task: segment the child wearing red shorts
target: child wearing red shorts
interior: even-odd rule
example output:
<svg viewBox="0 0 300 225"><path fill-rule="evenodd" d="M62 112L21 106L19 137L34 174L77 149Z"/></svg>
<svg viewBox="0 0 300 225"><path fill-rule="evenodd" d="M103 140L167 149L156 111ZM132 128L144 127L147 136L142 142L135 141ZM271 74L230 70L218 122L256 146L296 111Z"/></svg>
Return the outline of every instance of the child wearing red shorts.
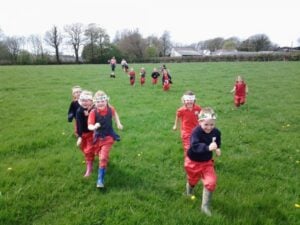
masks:
<svg viewBox="0 0 300 225"><path fill-rule="evenodd" d="M187 156L185 158L185 163L184 165L187 176L186 193L188 196L193 195L193 188L195 187L199 180L201 180L203 184L203 188L201 210L204 213L209 216L211 216L210 205L212 194L215 191L217 179L216 173L214 168L213 153L214 151L217 156L221 156L221 132L215 127L215 123L216 117L214 112L211 108L207 107L202 109L199 115L199 125L192 132L190 143L190 147L187 152Z"/></svg>
<svg viewBox="0 0 300 225"><path fill-rule="evenodd" d="M77 146L80 147L80 148L83 153L85 157L86 167L86 171L84 177L87 177L91 175L92 171L93 164L95 152L95 146L93 143L93 132L88 129L87 120L88 120L88 116L93 107L93 97L91 92L87 91L82 91L79 98L79 102L80 106L77 110L76 115L76 121L78 136L77 142Z"/></svg>
<svg viewBox="0 0 300 225"><path fill-rule="evenodd" d="M184 94L181 98L181 99L183 106L182 106L178 109L177 109L173 130L177 130L177 127L180 120L181 124L181 137L183 145L184 152L184 156L186 156L186 153L190 146L190 138L192 131L198 124L198 115L201 111L201 107L200 106L196 104L196 98L195 94L191 91L188 91L184 93Z"/></svg>
<svg viewBox="0 0 300 225"><path fill-rule="evenodd" d="M244 81L242 77L243 76L237 76L235 84L231 92L232 94L234 91L234 101L235 105L237 108L244 104L245 104L246 100L246 96L248 93L248 87Z"/></svg>
<svg viewBox="0 0 300 225"><path fill-rule="evenodd" d="M94 142L96 146L96 153L99 157L99 164L97 184L97 188L104 188L104 178L106 171L109 159L109 154L112 147L115 141L119 141L120 137L114 132L112 125L112 120L114 119L116 123L118 129L122 130L123 128L118 115L114 107L108 104L109 99L105 92L101 91L97 91L94 96L95 109L90 112L88 119L88 129L94 131Z"/></svg>

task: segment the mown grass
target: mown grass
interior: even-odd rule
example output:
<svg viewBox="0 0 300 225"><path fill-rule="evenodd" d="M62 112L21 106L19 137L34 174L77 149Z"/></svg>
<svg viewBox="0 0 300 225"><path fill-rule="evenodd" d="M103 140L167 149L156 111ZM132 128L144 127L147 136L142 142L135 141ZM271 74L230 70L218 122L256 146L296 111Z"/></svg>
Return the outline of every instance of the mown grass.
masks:
<svg viewBox="0 0 300 225"><path fill-rule="evenodd" d="M38 225L60 224L65 225L130 224L212 224L216 225L287 224L299 224L300 209L295 207L295 203L300 203L299 172L300 161L299 120L299 101L300 62L295 62L235 62L231 63L193 63L169 64L174 83L169 92L163 92L160 84L153 87L150 83L150 71L158 64L133 64L136 70L143 66L148 70L146 85L141 88L138 82L135 87L130 87L128 77L117 67L117 79L109 79L109 67L104 65L34 66L0 66L0 218L0 224L11 225L31 224ZM182 195L185 187L185 174L183 168L183 155L179 131L172 131L176 109L181 106L180 98L186 90L193 90L197 96L197 102L202 106L212 106L218 114L217 125L222 132L222 156L216 159L216 166L218 177L218 186L212 201L213 217L209 218L199 212L202 184L196 187L196 201L191 200ZM84 168L82 153L76 148L72 124L67 123L66 114L71 100L70 91L75 84L92 91L105 90L111 98L111 104L116 107L124 127L124 131L118 131L123 141L115 144L112 151L106 179L106 188L103 192L96 189L96 169L89 179L83 179ZM232 88L236 74L243 74L249 86L249 93L247 104L238 110L234 109L232 96L229 92ZM97 167L97 159L93 165Z"/></svg>

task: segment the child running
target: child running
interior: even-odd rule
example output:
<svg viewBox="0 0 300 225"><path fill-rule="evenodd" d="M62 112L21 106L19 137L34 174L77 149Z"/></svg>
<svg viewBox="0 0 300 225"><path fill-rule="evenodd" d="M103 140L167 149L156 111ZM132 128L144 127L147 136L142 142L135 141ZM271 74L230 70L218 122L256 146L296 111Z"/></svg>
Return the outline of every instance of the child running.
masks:
<svg viewBox="0 0 300 225"><path fill-rule="evenodd" d="M78 100L82 90L80 86L76 86L72 87L72 98L73 98L71 103L69 107L68 114L68 122L72 122L74 118L74 133L76 137L78 136L77 131L75 116L76 118L76 112L80 105L79 106Z"/></svg>
<svg viewBox="0 0 300 225"><path fill-rule="evenodd" d="M178 109L177 109L174 126L173 125L173 130L177 130L177 127L180 120L181 122L181 136L184 152L184 156L185 158L188 148L189 150L190 144L190 139L192 131L198 124L198 115L201 111L201 107L200 106L196 104L196 98L195 94L191 91L186 91L183 95L181 99L183 106L182 106Z"/></svg>
<svg viewBox="0 0 300 225"><path fill-rule="evenodd" d="M105 92L101 91L97 91L94 96L95 109L90 112L88 119L88 129L94 131L94 140L96 147L96 153L99 157L99 164L97 184L97 188L104 188L104 179L106 172L107 166L108 164L110 151L115 141L119 141L120 137L117 135L113 129L112 123L112 119L114 119L116 123L118 129L122 130L123 128L116 110L115 111L114 107L108 104L109 99Z"/></svg>
<svg viewBox="0 0 300 225"><path fill-rule="evenodd" d="M128 74L130 81L130 85L133 86L135 85L135 78L136 72L135 74L134 68L131 68L129 74Z"/></svg>
<svg viewBox="0 0 300 225"><path fill-rule="evenodd" d="M187 152L187 156L185 158L185 170L187 175L186 192L187 196L193 195L193 189L201 178L203 185L203 189L201 209L202 212L211 217L210 205L212 194L215 191L217 179L216 173L214 167L213 155L213 151L215 151L216 155L219 156L221 155L221 133L215 126L216 116L212 108L207 107L202 109L199 115L199 125L192 132L190 142L190 147Z"/></svg>
<svg viewBox="0 0 300 225"><path fill-rule="evenodd" d="M170 84L172 83L170 74L168 73L167 69L163 69L162 75L162 79L163 89L164 91L168 91L170 88Z"/></svg>
<svg viewBox="0 0 300 225"><path fill-rule="evenodd" d="M92 92L86 91L82 91L79 98L79 102L80 106L77 111L76 114L76 121L78 134L77 145L82 151L85 157L86 167L86 171L84 177L87 177L91 175L93 168L93 164L95 152L95 146L93 143L93 132L88 129L88 127L87 122L89 113L93 107L93 99Z"/></svg>
<svg viewBox="0 0 300 225"><path fill-rule="evenodd" d="M115 58L115 56L113 56L109 61L111 68L111 72L110 77L115 78L115 70L117 62Z"/></svg>
<svg viewBox="0 0 300 225"><path fill-rule="evenodd" d="M145 80L146 72L145 68L142 67L140 70L140 83L142 87L145 83Z"/></svg>
<svg viewBox="0 0 300 225"><path fill-rule="evenodd" d="M245 80L241 77L243 76L237 76L235 84L232 90L231 89L231 93L235 92L234 97L234 101L236 108L240 107L241 105L245 104L246 100L246 96L248 93L248 87L244 81Z"/></svg>
<svg viewBox="0 0 300 225"><path fill-rule="evenodd" d="M157 69L158 68L154 68L152 74L151 73L152 80L152 84L155 85L157 84L158 76L159 78L160 74Z"/></svg>

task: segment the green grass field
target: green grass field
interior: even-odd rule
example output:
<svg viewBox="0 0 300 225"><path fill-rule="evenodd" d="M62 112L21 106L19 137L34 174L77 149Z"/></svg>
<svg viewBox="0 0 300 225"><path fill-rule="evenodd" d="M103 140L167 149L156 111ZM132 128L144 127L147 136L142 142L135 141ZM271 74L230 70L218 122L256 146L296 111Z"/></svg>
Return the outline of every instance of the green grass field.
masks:
<svg viewBox="0 0 300 225"><path fill-rule="evenodd" d="M171 72L174 84L169 92L162 92L161 84L154 86L150 83L150 73L157 64L132 64L138 73L143 65L147 71L146 85L141 88L138 82L135 87L130 87L128 77L117 66L117 79L109 79L109 65L24 66L0 66L0 225L118 225L125 224L132 225L153 224L170 225L208 224L219 225L293 225L300 224L300 209L294 205L300 203L300 112L300 62L242 62L221 63L192 63L166 64ZM218 178L218 184L212 200L212 217L207 217L200 212L202 183L196 187L196 201L183 196L186 181L183 166L183 153L179 131L172 131L176 109L181 106L180 98L187 89L196 92L198 105L213 107L218 115L217 126L222 132L222 156L215 159ZM87 179L83 178L85 167L83 163L83 154L78 150L73 132L73 124L67 122L67 112L71 99L71 88L75 84L92 91L105 90L110 97L111 103L117 110L124 128L118 132L123 140L115 144L111 152L109 165L105 181L106 187L105 191L96 190L97 165L99 160L95 160L93 175ZM237 74L243 74L249 87L248 103L238 110L234 109L233 97L230 93Z"/></svg>

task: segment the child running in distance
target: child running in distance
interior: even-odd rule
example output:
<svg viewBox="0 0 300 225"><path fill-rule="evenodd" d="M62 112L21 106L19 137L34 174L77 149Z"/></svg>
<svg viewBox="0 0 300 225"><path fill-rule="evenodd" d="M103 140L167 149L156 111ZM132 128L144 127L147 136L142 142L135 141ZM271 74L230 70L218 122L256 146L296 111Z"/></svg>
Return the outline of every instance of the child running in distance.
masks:
<svg viewBox="0 0 300 225"><path fill-rule="evenodd" d="M89 114L93 107L93 99L92 92L88 91L82 91L79 98L79 102L80 106L77 110L76 115L76 121L78 134L77 145L80 148L84 155L86 164L86 171L84 177L87 177L91 175L93 168L93 164L95 153L95 146L93 143L93 132L88 129L88 125L87 123Z"/></svg>
<svg viewBox="0 0 300 225"><path fill-rule="evenodd" d="M159 78L160 74L157 69L158 68L154 68L152 74L151 73L152 80L152 84L155 85L157 84L158 76Z"/></svg>
<svg viewBox="0 0 300 225"><path fill-rule="evenodd" d="M168 91L170 88L170 84L172 83L171 78L171 77L166 69L163 69L162 75L162 79L163 89L164 91Z"/></svg>
<svg viewBox="0 0 300 225"><path fill-rule="evenodd" d="M184 152L184 156L185 158L188 148L189 150L190 144L190 139L192 131L198 124L198 115L201 111L201 107L200 106L196 104L196 98L195 94L191 91L186 91L181 98L181 100L183 105L178 109L177 109L174 126L173 125L173 130L177 130L177 127L180 120L181 124L181 136Z"/></svg>
<svg viewBox="0 0 300 225"><path fill-rule="evenodd" d="M115 70L117 62L115 58L115 56L113 56L109 61L111 68L111 72L110 77L115 78Z"/></svg>
<svg viewBox="0 0 300 225"><path fill-rule="evenodd" d="M74 118L74 133L76 137L78 136L77 131L75 116L76 118L76 112L80 105L79 106L78 100L82 90L80 86L76 86L72 87L72 101L69 107L68 114L68 122L72 122Z"/></svg>
<svg viewBox="0 0 300 225"><path fill-rule="evenodd" d="M135 74L134 68L131 68L129 74L128 74L130 81L130 85L133 86L134 86L135 82L135 78L136 72Z"/></svg>
<svg viewBox="0 0 300 225"><path fill-rule="evenodd" d="M142 67L140 70L140 81L142 87L145 83L145 79L146 73L145 68Z"/></svg>
<svg viewBox="0 0 300 225"><path fill-rule="evenodd" d="M187 152L187 155L185 159L185 170L187 175L186 192L187 196L193 195L193 190L196 185L201 178L203 184L203 188L201 210L204 213L209 216L211 216L210 205L212 194L215 191L217 179L216 173L214 168L213 153L214 151L218 157L221 155L220 145L221 147L221 133L215 126L216 116L212 108L207 107L202 109L199 115L199 124L192 132L190 142L190 147Z"/></svg>
<svg viewBox="0 0 300 225"><path fill-rule="evenodd" d="M106 171L108 164L110 151L115 141L119 141L120 137L114 131L112 123L112 119L114 119L116 123L118 129L122 130L123 128L118 115L114 107L108 104L109 99L105 92L101 91L97 91L94 96L94 100L95 108L90 113L88 119L88 129L94 131L94 142L96 146L96 153L99 157L99 164L97 184L97 188L104 188L104 179Z"/></svg>
<svg viewBox="0 0 300 225"><path fill-rule="evenodd" d="M129 69L127 61L124 59L122 59L121 64L123 70L126 74L128 71L128 67Z"/></svg>
<svg viewBox="0 0 300 225"><path fill-rule="evenodd" d="M235 105L237 108L244 104L245 104L246 100L246 96L248 93L248 87L244 81L244 80L241 75L237 76L235 84L231 92L232 94L234 91L234 101Z"/></svg>

